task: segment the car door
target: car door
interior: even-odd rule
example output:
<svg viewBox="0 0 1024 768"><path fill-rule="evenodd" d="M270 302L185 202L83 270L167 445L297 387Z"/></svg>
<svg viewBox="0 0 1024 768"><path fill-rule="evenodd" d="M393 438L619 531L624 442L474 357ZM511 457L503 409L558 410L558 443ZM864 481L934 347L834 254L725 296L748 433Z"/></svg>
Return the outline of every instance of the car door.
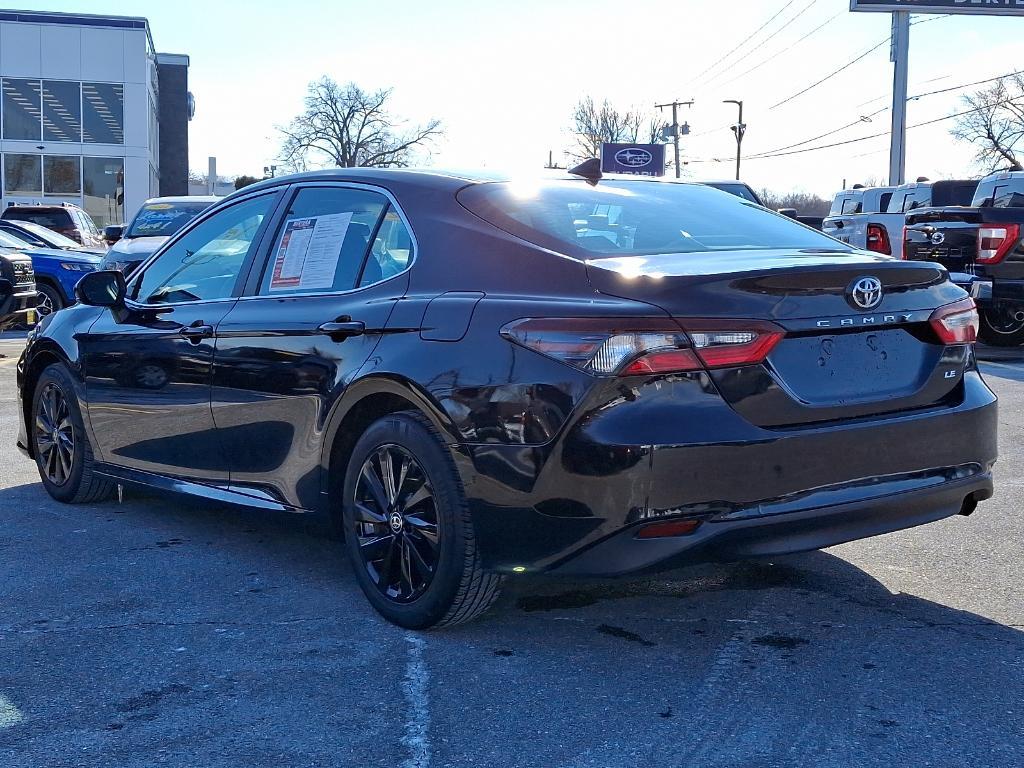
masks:
<svg viewBox="0 0 1024 768"><path fill-rule="evenodd" d="M241 288L243 269L255 251L280 193L253 195L208 216L169 245L130 283L125 307L104 312L80 341L87 390L88 412L101 460L119 466L193 480L227 484L228 469L216 438L209 401L216 328L235 302Z"/></svg>
<svg viewBox="0 0 1024 768"><path fill-rule="evenodd" d="M406 293L413 245L410 230L393 199L381 190L350 184L318 184L298 186L275 223L262 259L255 263L248 290L219 325L213 377L213 415L230 464L232 490L300 508L313 508L319 499L321 446L331 407L374 350L396 302Z"/></svg>

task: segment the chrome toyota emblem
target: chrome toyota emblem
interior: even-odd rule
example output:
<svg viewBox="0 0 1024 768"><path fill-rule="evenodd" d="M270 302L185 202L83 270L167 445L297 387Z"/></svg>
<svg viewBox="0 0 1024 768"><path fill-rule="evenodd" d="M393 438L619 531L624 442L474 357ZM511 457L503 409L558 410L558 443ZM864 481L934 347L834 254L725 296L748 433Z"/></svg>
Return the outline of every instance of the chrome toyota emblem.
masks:
<svg viewBox="0 0 1024 768"><path fill-rule="evenodd" d="M945 235L941 232L936 232L931 235L930 240L932 244L936 245L940 245L944 243L945 239Z"/></svg>
<svg viewBox="0 0 1024 768"><path fill-rule="evenodd" d="M874 277L861 277L856 280L848 290L848 300L854 307L865 310L873 309L881 303L883 296L883 289L880 280Z"/></svg>
<svg viewBox="0 0 1024 768"><path fill-rule="evenodd" d="M618 151L615 155L615 160L622 165L630 167L642 167L650 164L653 160L653 156L649 151L638 148L627 148Z"/></svg>

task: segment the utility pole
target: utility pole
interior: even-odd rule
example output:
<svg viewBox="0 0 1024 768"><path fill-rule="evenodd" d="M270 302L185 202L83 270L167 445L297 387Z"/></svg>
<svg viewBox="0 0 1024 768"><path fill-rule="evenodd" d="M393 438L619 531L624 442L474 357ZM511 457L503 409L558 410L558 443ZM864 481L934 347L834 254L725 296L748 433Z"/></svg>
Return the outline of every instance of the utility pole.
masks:
<svg viewBox="0 0 1024 768"><path fill-rule="evenodd" d="M889 184L895 186L905 183L906 155L906 110L908 90L908 74L910 35L910 13L905 10L892 13L892 41L891 60L894 64L894 75L890 161Z"/></svg>
<svg viewBox="0 0 1024 768"><path fill-rule="evenodd" d="M738 122L734 125L731 128L736 138L737 147L736 162L736 180L740 180L741 156L741 150L743 139L745 135L747 127L743 120L743 112L744 102L741 100L724 100L723 103L734 104L738 106Z"/></svg>
<svg viewBox="0 0 1024 768"><path fill-rule="evenodd" d="M680 136L685 135L689 133L689 125L687 124L680 126L678 122L678 107L683 106L687 106L691 107L695 102L691 100L686 102L674 101L672 103L660 104L654 106L660 110L666 107L671 107L672 113L672 124L664 129L662 134L663 138L672 137L674 146L674 154L675 174L676 178L681 178L680 145Z"/></svg>

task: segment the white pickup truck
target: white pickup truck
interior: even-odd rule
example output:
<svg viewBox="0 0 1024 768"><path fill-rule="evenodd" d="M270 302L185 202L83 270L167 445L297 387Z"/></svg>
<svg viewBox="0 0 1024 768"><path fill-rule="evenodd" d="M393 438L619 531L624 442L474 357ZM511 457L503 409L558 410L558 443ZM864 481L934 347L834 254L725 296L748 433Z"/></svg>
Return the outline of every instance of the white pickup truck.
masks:
<svg viewBox="0 0 1024 768"><path fill-rule="evenodd" d="M936 182L922 181L895 187L856 188L842 191L835 196L830 214L823 222L823 232L855 247L883 254L902 258L903 232L907 213L921 207L969 205L978 181L966 180L945 180Z"/></svg>

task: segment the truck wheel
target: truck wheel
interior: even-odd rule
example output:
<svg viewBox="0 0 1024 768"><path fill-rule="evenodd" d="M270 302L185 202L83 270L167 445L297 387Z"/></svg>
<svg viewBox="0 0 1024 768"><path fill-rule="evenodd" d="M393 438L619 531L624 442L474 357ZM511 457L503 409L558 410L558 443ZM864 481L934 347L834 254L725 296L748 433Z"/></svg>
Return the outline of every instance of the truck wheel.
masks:
<svg viewBox="0 0 1024 768"><path fill-rule="evenodd" d="M1016 306L998 307L983 310L980 314L981 318L980 336L982 341L993 346L1012 347L1024 344L1024 317L1018 319L1017 314L1024 311Z"/></svg>
<svg viewBox="0 0 1024 768"><path fill-rule="evenodd" d="M503 578L482 569L462 487L449 450L428 419L413 411L388 415L373 423L356 443L345 477L342 514L346 545L358 583L371 604L385 619L405 628L418 629L459 624L479 616L496 600Z"/></svg>

